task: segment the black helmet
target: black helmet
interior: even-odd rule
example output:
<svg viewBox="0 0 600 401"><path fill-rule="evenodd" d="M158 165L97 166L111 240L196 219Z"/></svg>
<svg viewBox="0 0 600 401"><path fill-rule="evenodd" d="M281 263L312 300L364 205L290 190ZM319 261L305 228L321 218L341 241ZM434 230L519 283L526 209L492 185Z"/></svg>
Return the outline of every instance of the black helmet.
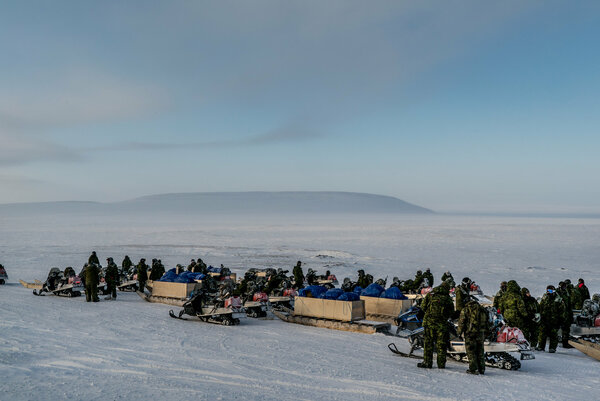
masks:
<svg viewBox="0 0 600 401"><path fill-rule="evenodd" d="M471 284L471 282L472 282L470 278L466 277L464 277L462 281L465 284Z"/></svg>
<svg viewBox="0 0 600 401"><path fill-rule="evenodd" d="M365 274L364 270L361 269L356 272L360 275L364 275Z"/></svg>

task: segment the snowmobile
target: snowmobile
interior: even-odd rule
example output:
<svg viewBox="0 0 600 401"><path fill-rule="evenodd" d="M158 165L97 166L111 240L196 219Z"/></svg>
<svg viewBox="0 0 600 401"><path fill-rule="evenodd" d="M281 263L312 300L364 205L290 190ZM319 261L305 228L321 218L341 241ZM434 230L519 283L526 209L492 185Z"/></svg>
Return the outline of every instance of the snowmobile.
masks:
<svg viewBox="0 0 600 401"><path fill-rule="evenodd" d="M244 308L248 317L256 318L261 317L266 317L267 313L269 298L265 292L255 292L252 297L247 300L243 303Z"/></svg>
<svg viewBox="0 0 600 401"><path fill-rule="evenodd" d="M581 310L574 310L573 323L571 326L570 335L575 338L594 343L600 342L600 294L594 294L592 299L585 300ZM560 334L562 335L562 330Z"/></svg>
<svg viewBox="0 0 600 401"><path fill-rule="evenodd" d="M0 285L5 284L6 280L8 280L8 276L4 267L0 264Z"/></svg>
<svg viewBox="0 0 600 401"><path fill-rule="evenodd" d="M328 289L331 289L336 287L334 286L339 284L338 280L336 276L332 274L328 274L324 275L318 276L317 277L316 283L319 285L324 286Z"/></svg>
<svg viewBox="0 0 600 401"><path fill-rule="evenodd" d="M267 313L267 306L269 299L267 293L264 292L265 282L262 278L256 277L256 281L251 281L248 283L247 290L242 296L242 302L245 310L248 317L256 318L261 317L265 317Z"/></svg>
<svg viewBox="0 0 600 401"><path fill-rule="evenodd" d="M58 268L55 267L50 270L47 280L43 283L42 287L39 291L34 289L33 292L34 295L42 296L45 291L56 295L72 297L80 296L84 290L84 286L78 275L72 274L66 268L67 276Z"/></svg>
<svg viewBox="0 0 600 401"><path fill-rule="evenodd" d="M497 342L498 335L498 331L504 328L502 317L491 308L487 310L490 314L490 320L494 327L490 336L484 343L484 348L486 363L487 366L510 370L518 370L521 366L520 360L509 354L519 352L521 360L527 360L536 359L528 342L525 339L507 342ZM399 335L397 330L396 336L407 338L411 348L409 353L404 353L398 350L394 343L389 343L388 348L394 353L401 356L422 358L414 354L414 351L424 346L424 328L421 326L403 336ZM468 361L466 353L465 343L463 339L458 336L455 324L449 321L448 325L450 336L448 354L457 361L466 362ZM413 324L415 325L422 324L422 316L420 323L418 318L419 312L417 306L413 306L410 310L401 315L406 322L406 326Z"/></svg>
<svg viewBox="0 0 600 401"><path fill-rule="evenodd" d="M422 325L424 314L423 310L418 306L414 305L405 312L400 314L394 321L397 326L396 335L403 331L407 331L411 332L421 327Z"/></svg>
<svg viewBox="0 0 600 401"><path fill-rule="evenodd" d="M227 325L236 325L240 323L240 319L246 316L241 299L236 296L230 296L224 299L219 297L215 297L201 290L197 291L199 292L194 293L190 299L183 304L183 309L176 315L173 310L169 310L169 314L172 318L188 320L182 316L185 314L197 317L202 321L212 323Z"/></svg>
<svg viewBox="0 0 600 401"><path fill-rule="evenodd" d="M120 271L119 278L120 284L116 287L120 291L131 291L136 292L139 286L137 279L137 268L133 265L127 272L122 270Z"/></svg>

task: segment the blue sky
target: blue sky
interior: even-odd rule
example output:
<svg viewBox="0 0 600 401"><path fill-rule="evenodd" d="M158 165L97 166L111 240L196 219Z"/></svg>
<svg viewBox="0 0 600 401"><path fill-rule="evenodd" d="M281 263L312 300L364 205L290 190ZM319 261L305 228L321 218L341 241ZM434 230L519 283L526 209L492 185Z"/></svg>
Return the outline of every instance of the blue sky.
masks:
<svg viewBox="0 0 600 401"><path fill-rule="evenodd" d="M63 200L117 201L150 194L173 192L334 190L390 195L438 211L465 211L600 212L600 129L600 45L600 2L516 1L491 2L471 1L184 1L24 2L5 2L0 17L0 47L3 57L0 84L0 203Z"/></svg>

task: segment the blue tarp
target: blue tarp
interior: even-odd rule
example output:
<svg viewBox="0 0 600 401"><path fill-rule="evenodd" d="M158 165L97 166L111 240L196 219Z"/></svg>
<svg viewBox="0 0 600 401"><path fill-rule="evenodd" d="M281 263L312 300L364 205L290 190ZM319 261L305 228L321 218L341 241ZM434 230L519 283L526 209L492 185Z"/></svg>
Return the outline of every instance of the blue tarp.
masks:
<svg viewBox="0 0 600 401"><path fill-rule="evenodd" d="M366 288L362 291L360 295L363 296L375 297L379 297L384 290L384 288L378 284L376 283L372 283Z"/></svg>
<svg viewBox="0 0 600 401"><path fill-rule="evenodd" d="M158 281L167 282L187 283L191 283L197 280L202 280L205 276L204 274L200 273L186 272L188 271L182 273L178 275L175 273L175 269L171 269L161 277Z"/></svg>
<svg viewBox="0 0 600 401"><path fill-rule="evenodd" d="M173 282L177 277L177 275L175 271L175 268L168 270L159 280L159 281L168 282Z"/></svg>
<svg viewBox="0 0 600 401"><path fill-rule="evenodd" d="M401 300L408 299L407 297L403 295L403 294L399 288L394 286L389 288L383 292L380 296L382 298L392 299Z"/></svg>
<svg viewBox="0 0 600 401"><path fill-rule="evenodd" d="M363 288L359 286L356 286L353 291L353 293L354 293L360 296L363 290Z"/></svg>
<svg viewBox="0 0 600 401"><path fill-rule="evenodd" d="M341 289L337 288L333 288L328 290L320 296L320 298L334 300L339 298L345 292Z"/></svg>
<svg viewBox="0 0 600 401"><path fill-rule="evenodd" d="M219 273L221 273L221 268L219 267L214 267L210 265L207 268L208 272Z"/></svg>
<svg viewBox="0 0 600 401"><path fill-rule="evenodd" d="M205 276L205 275L201 273L187 272L188 271L181 273L174 281L174 282L185 283L192 283L196 280L202 280Z"/></svg>
<svg viewBox="0 0 600 401"><path fill-rule="evenodd" d="M319 296L327 291L327 288L323 286L311 285L299 290L298 296L302 297L306 297L307 290L308 292L309 290L314 298L318 298Z"/></svg>
<svg viewBox="0 0 600 401"><path fill-rule="evenodd" d="M360 296L357 294L353 292L345 292L337 298L337 300L344 301L355 301L360 300Z"/></svg>

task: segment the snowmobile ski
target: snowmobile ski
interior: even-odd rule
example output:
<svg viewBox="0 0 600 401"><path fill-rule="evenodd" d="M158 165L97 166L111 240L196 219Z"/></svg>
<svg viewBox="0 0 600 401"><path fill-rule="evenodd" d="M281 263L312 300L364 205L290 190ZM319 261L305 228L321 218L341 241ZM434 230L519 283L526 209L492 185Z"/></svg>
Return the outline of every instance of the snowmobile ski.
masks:
<svg viewBox="0 0 600 401"><path fill-rule="evenodd" d="M188 319L181 316L179 316L175 315L174 311L170 309L169 314L172 318L183 320L186 320L187 322Z"/></svg>
<svg viewBox="0 0 600 401"><path fill-rule="evenodd" d="M406 353L399 350L395 344L396 343L389 343L388 346L389 350L395 354L396 355L409 358L418 359L423 359L423 357L421 356L410 353Z"/></svg>

